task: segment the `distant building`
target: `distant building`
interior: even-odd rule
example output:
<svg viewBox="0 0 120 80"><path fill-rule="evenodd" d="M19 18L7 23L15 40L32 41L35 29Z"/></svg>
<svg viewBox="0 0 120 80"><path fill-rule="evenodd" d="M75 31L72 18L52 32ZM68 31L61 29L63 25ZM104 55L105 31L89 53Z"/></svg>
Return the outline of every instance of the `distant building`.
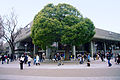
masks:
<svg viewBox="0 0 120 80"><path fill-rule="evenodd" d="M73 46L69 54L68 55L68 56L72 54L73 54L76 59L77 55L77 54L86 52L91 53L91 56L93 56L93 54L98 52L101 51L99 52L103 52L105 53L109 51L109 52L116 53L120 53L120 34L113 32L100 29L96 28L95 29L96 33L93 38L92 41L82 45L78 47ZM55 46L57 49L58 50L53 49L49 49L49 48L45 50L42 49L32 43L32 40L30 36L31 32L32 21L31 23L30 23L26 26L20 30L20 34L17 37L15 41L15 53L18 54L22 54L26 52L27 53L35 54L37 53L42 54L43 52L46 53L46 58L49 58L50 55L54 55L55 52L59 52L65 54L65 45L59 44L61 43L55 43L51 46Z"/></svg>

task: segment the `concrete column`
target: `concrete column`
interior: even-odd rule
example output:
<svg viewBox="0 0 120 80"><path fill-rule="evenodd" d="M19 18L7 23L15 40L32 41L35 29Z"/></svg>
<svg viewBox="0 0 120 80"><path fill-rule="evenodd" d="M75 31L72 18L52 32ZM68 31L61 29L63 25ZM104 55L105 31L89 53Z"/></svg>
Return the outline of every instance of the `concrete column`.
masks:
<svg viewBox="0 0 120 80"><path fill-rule="evenodd" d="M35 55L38 51L38 47L34 44L34 52L33 50L34 57Z"/></svg>
<svg viewBox="0 0 120 80"><path fill-rule="evenodd" d="M36 51L36 48L34 43L34 50L33 54L35 55Z"/></svg>
<svg viewBox="0 0 120 80"><path fill-rule="evenodd" d="M73 50L74 60L76 60L76 51L75 46L73 46Z"/></svg>
<svg viewBox="0 0 120 80"><path fill-rule="evenodd" d="M106 45L104 41L104 53L106 53Z"/></svg>
<svg viewBox="0 0 120 80"><path fill-rule="evenodd" d="M112 54L113 52L113 45L111 45L112 49Z"/></svg>
<svg viewBox="0 0 120 80"><path fill-rule="evenodd" d="M48 60L49 56L49 49L47 45L46 47L46 57Z"/></svg>
<svg viewBox="0 0 120 80"><path fill-rule="evenodd" d="M56 45L58 51L58 42L56 42Z"/></svg>
<svg viewBox="0 0 120 80"><path fill-rule="evenodd" d="M92 40L91 43L91 56L93 59L93 45L94 45Z"/></svg>
<svg viewBox="0 0 120 80"><path fill-rule="evenodd" d="M9 45L9 50L8 54L13 54L10 46Z"/></svg>

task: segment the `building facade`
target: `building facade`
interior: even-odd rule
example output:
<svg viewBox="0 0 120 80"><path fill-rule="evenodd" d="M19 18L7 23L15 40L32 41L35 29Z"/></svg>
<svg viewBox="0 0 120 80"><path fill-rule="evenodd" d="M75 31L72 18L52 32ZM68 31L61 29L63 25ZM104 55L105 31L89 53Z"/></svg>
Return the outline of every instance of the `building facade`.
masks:
<svg viewBox="0 0 120 80"><path fill-rule="evenodd" d="M58 52L63 54L66 55L65 57L67 57L71 55L71 54L74 55L74 58L77 58L77 54L83 53L86 52L91 53L91 57L93 57L93 54L95 54L99 52L105 52L103 53L109 52L116 53L120 53L120 34L109 31L104 30L96 28L95 29L96 33L93 38L92 41L77 47L76 46L72 46L70 47L70 51L67 55L65 54L65 50L66 46L56 42L54 42L52 46L54 47L50 49L51 48L48 48L45 50L42 49L32 43L32 40L30 36L31 32L31 30L32 22L30 23L26 26L24 28L20 29L20 33L17 37L15 41L15 53L18 54L29 53L27 54L35 55L37 53L41 54L44 53L46 54L46 58L49 58L50 55L54 56L55 53Z"/></svg>

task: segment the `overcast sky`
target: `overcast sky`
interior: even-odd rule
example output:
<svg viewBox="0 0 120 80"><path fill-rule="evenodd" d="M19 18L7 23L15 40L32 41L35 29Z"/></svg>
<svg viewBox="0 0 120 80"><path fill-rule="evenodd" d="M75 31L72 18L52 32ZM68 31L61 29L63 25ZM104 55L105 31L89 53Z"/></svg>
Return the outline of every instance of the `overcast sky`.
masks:
<svg viewBox="0 0 120 80"><path fill-rule="evenodd" d="M12 8L14 8L16 15L17 13L18 18L18 22L19 24L17 25L23 27L33 20L34 16L42 9L43 9L43 7L49 3L54 3L52 4L57 5L59 3L67 3L77 8L84 17L87 17L91 19L95 25L96 28L98 28L106 30L115 32L120 33L120 0L1 0L0 3L0 15L2 15L2 16L6 14L9 14L10 13Z"/></svg>

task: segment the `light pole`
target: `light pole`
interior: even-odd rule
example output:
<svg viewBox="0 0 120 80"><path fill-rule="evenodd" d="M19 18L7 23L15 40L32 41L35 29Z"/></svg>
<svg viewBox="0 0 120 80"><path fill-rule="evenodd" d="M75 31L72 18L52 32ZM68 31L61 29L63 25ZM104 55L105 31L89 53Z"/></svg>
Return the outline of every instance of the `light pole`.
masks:
<svg viewBox="0 0 120 80"><path fill-rule="evenodd" d="M97 44L94 44L95 48L95 55L97 52Z"/></svg>
<svg viewBox="0 0 120 80"><path fill-rule="evenodd" d="M27 42L24 46L25 46L25 54L27 51L27 44L28 46Z"/></svg>
<svg viewBox="0 0 120 80"><path fill-rule="evenodd" d="M111 45L112 49L112 53L113 53L113 49L114 45Z"/></svg>

